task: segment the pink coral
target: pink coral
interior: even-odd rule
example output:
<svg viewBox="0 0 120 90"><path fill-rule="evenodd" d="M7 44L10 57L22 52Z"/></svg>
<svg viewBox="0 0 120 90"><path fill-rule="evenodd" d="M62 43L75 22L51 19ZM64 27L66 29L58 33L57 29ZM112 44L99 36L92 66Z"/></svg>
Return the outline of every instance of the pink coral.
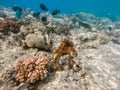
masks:
<svg viewBox="0 0 120 90"><path fill-rule="evenodd" d="M48 70L47 72L47 67L45 66L49 65L49 61L47 57L44 55L43 55L40 57L36 56L32 57L27 57L18 59L18 61L16 65L16 70L17 72L16 79L21 82L29 83L33 83L37 81L38 80L42 80L46 78L47 74Z"/></svg>

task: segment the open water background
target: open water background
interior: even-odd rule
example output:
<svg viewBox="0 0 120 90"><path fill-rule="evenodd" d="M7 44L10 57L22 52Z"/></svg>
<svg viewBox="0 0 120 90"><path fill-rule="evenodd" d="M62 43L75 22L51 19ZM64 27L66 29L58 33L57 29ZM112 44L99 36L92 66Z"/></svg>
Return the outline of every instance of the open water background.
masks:
<svg viewBox="0 0 120 90"><path fill-rule="evenodd" d="M101 16L102 18L102 16L115 17L120 16L120 0L0 0L0 4L1 6L10 7L13 5L17 5L23 8L29 8L35 11L42 12L44 12L40 10L39 5L40 4L42 3L46 5L49 10L49 12L50 12L55 9L60 9L61 11L61 13L68 14L76 13L80 12L84 12L93 14L97 16Z"/></svg>

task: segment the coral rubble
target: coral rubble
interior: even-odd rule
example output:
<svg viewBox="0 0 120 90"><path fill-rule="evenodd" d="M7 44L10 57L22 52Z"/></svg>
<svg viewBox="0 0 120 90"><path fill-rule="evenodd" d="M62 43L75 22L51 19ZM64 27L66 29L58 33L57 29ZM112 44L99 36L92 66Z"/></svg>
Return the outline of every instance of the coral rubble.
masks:
<svg viewBox="0 0 120 90"><path fill-rule="evenodd" d="M5 83L10 85L11 86L16 86L20 84L20 82L16 80L15 75L16 77L16 72L14 68L10 69L12 70L6 70L6 72L2 75L4 76L2 76L5 81Z"/></svg>
<svg viewBox="0 0 120 90"><path fill-rule="evenodd" d="M16 79L21 82L32 83L34 83L38 80L42 80L46 78L48 70L47 72L47 65L49 65L49 61L47 57L44 55L40 56L42 57L33 56L35 57L26 57L18 59L18 61L16 65L16 70L17 72Z"/></svg>

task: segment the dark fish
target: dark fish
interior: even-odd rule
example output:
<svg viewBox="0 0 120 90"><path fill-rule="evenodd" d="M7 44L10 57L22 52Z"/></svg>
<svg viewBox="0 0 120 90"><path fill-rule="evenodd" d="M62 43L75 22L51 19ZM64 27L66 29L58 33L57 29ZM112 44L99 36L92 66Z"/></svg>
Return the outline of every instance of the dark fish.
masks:
<svg viewBox="0 0 120 90"><path fill-rule="evenodd" d="M47 7L43 4L40 4L40 6L41 10L48 11Z"/></svg>
<svg viewBox="0 0 120 90"><path fill-rule="evenodd" d="M58 9L54 10L50 13L53 15L55 15L59 13L60 11L61 10L56 10Z"/></svg>
<svg viewBox="0 0 120 90"><path fill-rule="evenodd" d="M112 27L108 27L108 30L111 31L112 31Z"/></svg>
<svg viewBox="0 0 120 90"><path fill-rule="evenodd" d="M46 16L42 16L41 19L43 22L47 22L47 17Z"/></svg>
<svg viewBox="0 0 120 90"><path fill-rule="evenodd" d="M35 12L31 15L34 15L32 16L38 18L40 14L39 12Z"/></svg>
<svg viewBox="0 0 120 90"><path fill-rule="evenodd" d="M18 6L14 5L13 7L12 5L12 10L16 12L16 11L20 10L18 11L22 11L22 8Z"/></svg>

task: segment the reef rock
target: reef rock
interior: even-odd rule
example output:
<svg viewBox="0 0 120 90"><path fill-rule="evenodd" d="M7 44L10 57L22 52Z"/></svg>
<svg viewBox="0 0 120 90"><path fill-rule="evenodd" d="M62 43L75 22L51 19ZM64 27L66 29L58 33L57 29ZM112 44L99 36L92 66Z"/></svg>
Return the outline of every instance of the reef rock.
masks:
<svg viewBox="0 0 120 90"><path fill-rule="evenodd" d="M43 34L39 31L37 32L36 32L32 34L28 34L25 39L25 42L28 47L41 49L50 50L51 46L51 41L48 35L47 34L41 35Z"/></svg>
<svg viewBox="0 0 120 90"><path fill-rule="evenodd" d="M118 44L120 44L120 37L114 38L116 37L112 37L112 42Z"/></svg>
<svg viewBox="0 0 120 90"><path fill-rule="evenodd" d="M4 33L8 33L10 31L16 33L19 31L19 27L20 25L16 22L12 20L1 18L0 19L0 32Z"/></svg>
<svg viewBox="0 0 120 90"><path fill-rule="evenodd" d="M109 27L113 27L113 25L112 21L108 18L104 17L106 18L97 17L91 14L83 13L85 12L82 12L74 14L74 16L79 18L80 20L90 24L92 27L90 28L96 28L96 30L101 30L105 29Z"/></svg>
<svg viewBox="0 0 120 90"><path fill-rule="evenodd" d="M20 27L20 32L24 34L25 35L29 34L27 33L32 33L39 30L44 32L45 30L46 32L47 28L42 22L32 21L31 19L31 22L27 21L30 23L25 24Z"/></svg>
<svg viewBox="0 0 120 90"><path fill-rule="evenodd" d="M26 34L30 33L34 32L32 28L31 29L31 25L22 25L20 28L20 32L24 34L24 35L28 35Z"/></svg>

